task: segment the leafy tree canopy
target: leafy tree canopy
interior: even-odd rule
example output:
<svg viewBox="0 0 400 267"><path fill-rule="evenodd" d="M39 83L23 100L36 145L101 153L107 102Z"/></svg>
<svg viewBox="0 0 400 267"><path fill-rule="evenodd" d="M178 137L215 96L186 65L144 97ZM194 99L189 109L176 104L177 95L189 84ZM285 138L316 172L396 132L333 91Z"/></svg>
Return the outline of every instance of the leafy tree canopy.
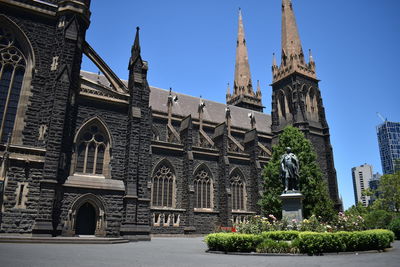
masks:
<svg viewBox="0 0 400 267"><path fill-rule="evenodd" d="M277 145L273 147L273 151L271 159L265 167L263 172L264 186L264 191L263 196L259 203L264 214L272 214L279 217L282 215L282 202L280 198L284 188L280 175L280 158L285 153L286 147L290 147L293 153L298 157L300 168L299 172L300 180L300 189L305 198L303 201L303 215L307 218L313 214L321 217L323 221L328 221L332 220L336 213L333 207L333 203L330 198L328 193L326 184L323 180L321 171L316 161L317 157L313 149L311 142L305 138L304 134L296 128L288 125L279 136L279 141Z"/></svg>
<svg viewBox="0 0 400 267"><path fill-rule="evenodd" d="M380 178L379 185L377 190L378 194L378 197L373 204L373 208L386 210L387 211L393 211L400 214L400 170L394 174L388 174L384 175Z"/></svg>

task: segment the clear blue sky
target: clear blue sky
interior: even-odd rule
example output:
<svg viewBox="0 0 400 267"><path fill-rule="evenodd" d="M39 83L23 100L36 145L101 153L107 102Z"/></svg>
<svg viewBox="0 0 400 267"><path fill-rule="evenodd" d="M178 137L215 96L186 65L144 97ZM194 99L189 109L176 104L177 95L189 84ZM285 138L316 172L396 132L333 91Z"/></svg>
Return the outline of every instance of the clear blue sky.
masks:
<svg viewBox="0 0 400 267"><path fill-rule="evenodd" d="M226 84L233 81L238 8L242 8L247 45L253 82L260 80L262 87L264 112L271 113L271 64L273 51L280 57L281 0L206 0L198 1L176 0L166 1L162 0L142 1L119 0L115 1L92 1L91 23L86 39L121 79L127 79L127 67L136 26L141 27L140 38L143 58L149 62L148 78L150 85L162 88L172 88L176 91L225 103ZM400 0L338 0L332 1L310 0L293 0L294 8L304 51L312 49L330 130L340 191L346 208L354 204L351 168L365 163L372 164L375 171L382 172L375 127L382 121L376 116L377 110L390 121L400 121L399 51L400 43ZM97 72L97 68L85 58L81 69Z"/></svg>

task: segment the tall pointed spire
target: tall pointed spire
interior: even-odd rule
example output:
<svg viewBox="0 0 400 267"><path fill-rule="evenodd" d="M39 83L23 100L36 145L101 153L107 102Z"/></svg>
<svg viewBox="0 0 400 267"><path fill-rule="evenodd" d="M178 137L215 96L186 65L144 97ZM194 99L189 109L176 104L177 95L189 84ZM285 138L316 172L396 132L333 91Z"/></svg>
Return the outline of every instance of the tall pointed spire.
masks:
<svg viewBox="0 0 400 267"><path fill-rule="evenodd" d="M292 56L303 57L302 60L304 60L304 57L301 43L299 35L295 17L291 0L282 0L282 34L281 38L282 44L282 56L290 57Z"/></svg>
<svg viewBox="0 0 400 267"><path fill-rule="evenodd" d="M236 57L233 90L232 94L227 99L227 104L243 107L258 111L262 111L263 107L261 103L261 96L256 95L253 88L248 57L247 45L245 37L243 21L242 12L239 7L238 22L238 31L236 47Z"/></svg>
<svg viewBox="0 0 400 267"><path fill-rule="evenodd" d="M309 64L306 63L298 30L295 16L292 1L290 0L282 0L282 29L281 44L282 48L281 59L281 63L279 67L275 67L274 62L272 67L273 79L273 83L284 78L295 72L301 73L309 77L316 79L315 68L311 68Z"/></svg>
<svg viewBox="0 0 400 267"><path fill-rule="evenodd" d="M250 68L248 60L248 54L244 30L242 14L240 7L239 9L238 32L236 51L235 75L234 78L234 90L233 94L234 96L242 94L247 95L254 95L254 91L253 91L251 79Z"/></svg>

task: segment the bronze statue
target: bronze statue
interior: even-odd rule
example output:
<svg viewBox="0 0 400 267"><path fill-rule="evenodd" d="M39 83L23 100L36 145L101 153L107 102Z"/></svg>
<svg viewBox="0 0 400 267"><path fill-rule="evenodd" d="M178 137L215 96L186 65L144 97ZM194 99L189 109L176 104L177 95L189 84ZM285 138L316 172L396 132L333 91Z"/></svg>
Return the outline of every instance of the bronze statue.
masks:
<svg viewBox="0 0 400 267"><path fill-rule="evenodd" d="M284 192L286 192L290 190L294 191L298 191L299 189L299 162L295 154L292 153L290 147L286 147L286 153L282 156L280 161L281 165L281 177L283 181L284 187L285 187Z"/></svg>

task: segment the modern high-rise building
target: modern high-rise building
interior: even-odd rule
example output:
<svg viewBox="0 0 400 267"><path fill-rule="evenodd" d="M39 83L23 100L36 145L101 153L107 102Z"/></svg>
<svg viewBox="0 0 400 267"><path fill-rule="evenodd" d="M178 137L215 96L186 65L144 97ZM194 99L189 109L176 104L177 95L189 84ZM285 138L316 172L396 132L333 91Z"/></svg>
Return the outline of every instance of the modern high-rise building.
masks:
<svg viewBox="0 0 400 267"><path fill-rule="evenodd" d="M369 206L370 196L364 196L362 195L362 191L368 188L369 188L369 181L371 181L373 177L373 168L372 166L367 164L363 164L363 165L357 167L353 167L352 170L353 186L354 190L355 202L356 205L360 203L364 206Z"/></svg>
<svg viewBox="0 0 400 267"><path fill-rule="evenodd" d="M393 174L396 170L400 170L400 122L394 122L386 121L377 127L377 132L379 147L380 155L382 164L382 168L383 174Z"/></svg>

